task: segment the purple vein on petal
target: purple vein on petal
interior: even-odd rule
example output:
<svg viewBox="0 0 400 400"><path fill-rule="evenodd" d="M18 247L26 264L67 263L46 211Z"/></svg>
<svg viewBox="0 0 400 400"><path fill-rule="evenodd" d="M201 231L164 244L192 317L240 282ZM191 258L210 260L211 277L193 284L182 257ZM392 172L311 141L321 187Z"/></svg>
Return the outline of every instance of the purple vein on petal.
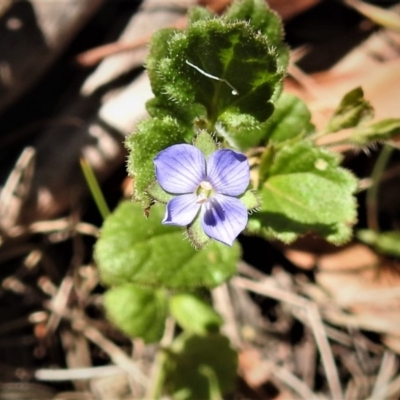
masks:
<svg viewBox="0 0 400 400"><path fill-rule="evenodd" d="M162 223L168 225L187 226L193 221L197 214L201 206L195 202L197 197L195 194L185 194L175 197L169 201L166 208L166 212Z"/></svg>
<svg viewBox="0 0 400 400"><path fill-rule="evenodd" d="M201 151L192 145L184 144L178 144L170 147L162 151L155 157L154 162L156 169L156 174L157 180L162 188L168 192L178 194L194 192L200 183L204 179L205 173L205 159Z"/></svg>
<svg viewBox="0 0 400 400"><path fill-rule="evenodd" d="M250 177L250 171L248 161L245 155L233 151L228 149L224 149L213 153L209 158L207 163L208 177L215 190L219 193L225 194L231 196L237 196L243 193L248 188Z"/></svg>
<svg viewBox="0 0 400 400"><path fill-rule="evenodd" d="M248 214L245 206L237 198L216 194L202 209L202 214L201 219L202 227L205 233L212 238L231 246L236 237L243 231L247 224L248 218Z"/></svg>

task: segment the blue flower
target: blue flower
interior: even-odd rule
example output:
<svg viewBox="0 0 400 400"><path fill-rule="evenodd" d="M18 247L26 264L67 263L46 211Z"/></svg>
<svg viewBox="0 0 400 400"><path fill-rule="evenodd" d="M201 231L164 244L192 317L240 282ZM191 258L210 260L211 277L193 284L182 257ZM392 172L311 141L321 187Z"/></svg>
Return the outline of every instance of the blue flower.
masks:
<svg viewBox="0 0 400 400"><path fill-rule="evenodd" d="M218 150L211 154L206 161L202 152L194 146L186 144L178 144L161 151L154 159L157 180L164 191L177 196L168 201L165 215L162 223L168 225L189 226L199 214L202 228L209 237L231 246L238 235L246 226L248 219L248 213L246 207L237 197L243 194L249 185L250 175L249 163L245 155L229 149Z"/></svg>

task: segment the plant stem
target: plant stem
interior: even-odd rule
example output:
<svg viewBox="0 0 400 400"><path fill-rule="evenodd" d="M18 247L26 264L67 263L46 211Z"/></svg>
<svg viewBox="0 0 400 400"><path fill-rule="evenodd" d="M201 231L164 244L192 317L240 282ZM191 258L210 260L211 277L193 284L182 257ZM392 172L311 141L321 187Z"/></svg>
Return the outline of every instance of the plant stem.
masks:
<svg viewBox="0 0 400 400"><path fill-rule="evenodd" d="M160 347L154 361L151 373L151 381L150 385L147 389L145 396L146 399L150 399L155 400L161 399L163 392L165 381L165 370L169 352L169 348L172 342L174 337L175 327L175 321L170 317L166 319L166 324L163 337L160 342Z"/></svg>
<svg viewBox="0 0 400 400"><path fill-rule="evenodd" d="M146 396L145 398L157 400L161 398L164 386L165 376L165 365L167 358L167 354L164 349L160 348L156 357L153 367L154 368L151 374L151 382L152 382L150 386L146 392Z"/></svg>
<svg viewBox="0 0 400 400"><path fill-rule="evenodd" d="M378 158L377 159L372 172L371 177L372 184L367 191L366 198L367 218L367 222L368 228L375 231L379 231L378 212L378 193L380 180L383 173L394 149L388 145L384 145Z"/></svg>
<svg viewBox="0 0 400 400"><path fill-rule="evenodd" d="M94 173L91 167L87 161L83 158L81 158L80 161L81 168L87 184L98 209L103 219L105 219L110 213L110 211L104 197L98 182Z"/></svg>

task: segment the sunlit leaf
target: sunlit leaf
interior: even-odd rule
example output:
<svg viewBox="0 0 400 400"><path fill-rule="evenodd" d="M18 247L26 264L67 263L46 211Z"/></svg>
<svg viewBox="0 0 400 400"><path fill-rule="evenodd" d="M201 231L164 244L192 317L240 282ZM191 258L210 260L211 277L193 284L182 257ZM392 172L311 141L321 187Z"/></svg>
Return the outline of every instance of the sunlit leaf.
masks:
<svg viewBox="0 0 400 400"><path fill-rule="evenodd" d="M127 138L126 142L126 146L130 151L128 159L128 172L134 179L134 198L143 202L144 205L148 205L150 201L147 191L149 187L155 180L155 172L153 160L156 155L165 148L178 143L183 143L191 133L174 119L170 117L166 117L161 119L155 118L142 122L138 127L136 132Z"/></svg>
<svg viewBox="0 0 400 400"><path fill-rule="evenodd" d="M240 249L236 242L232 248L216 242L211 242L203 251L196 251L190 243L188 239L183 236L183 228L163 225L161 221L164 215L165 205L157 205L151 208L149 218L145 220L141 205L137 203L123 202L106 220L102 228L101 236L95 247L95 256L102 280L105 284L112 285L130 282L146 286L165 287L177 289L193 288L201 286L212 287L219 285L235 273L237 261L240 255Z"/></svg>
<svg viewBox="0 0 400 400"><path fill-rule="evenodd" d="M339 166L339 160L336 155L320 148L313 147L310 143L301 142L279 151L270 169L268 177L260 189L261 204L260 211L251 216L249 230L254 231L289 242L301 235L308 232L314 232L335 243L340 243L348 240L351 234L351 225L356 221L356 204L354 193L358 183L351 173Z"/></svg>
<svg viewBox="0 0 400 400"><path fill-rule="evenodd" d="M311 114L306 104L300 99L293 95L284 93L280 97L278 101L275 105L275 110L271 118L261 128L263 132L263 137L265 141L277 143L283 142L297 137L300 139L305 137L315 129L311 121Z"/></svg>
<svg viewBox="0 0 400 400"><path fill-rule="evenodd" d="M168 32L165 48L161 51L162 57L156 61L153 55L148 66L154 92L163 101L170 103L184 112L188 112L194 118L206 119L206 123L209 129L225 129L228 140L231 126L236 130L241 127L246 130L254 128L269 117L273 110L271 99L276 87L281 81L284 71L278 70L276 53L277 49L273 47L267 37L253 29L247 21L229 21L217 18L193 22L185 31ZM239 139L235 138L237 145L242 146ZM156 44L157 50L160 45L158 38ZM152 48L150 54L156 54Z"/></svg>
<svg viewBox="0 0 400 400"><path fill-rule="evenodd" d="M248 21L253 29L263 33L268 38L270 45L277 49L278 66L283 69L286 69L289 58L289 48L284 44L283 39L284 34L281 19L278 14L269 8L265 0L243 0L233 2L231 6L227 11L225 15L225 18L232 21L242 20L243 21Z"/></svg>

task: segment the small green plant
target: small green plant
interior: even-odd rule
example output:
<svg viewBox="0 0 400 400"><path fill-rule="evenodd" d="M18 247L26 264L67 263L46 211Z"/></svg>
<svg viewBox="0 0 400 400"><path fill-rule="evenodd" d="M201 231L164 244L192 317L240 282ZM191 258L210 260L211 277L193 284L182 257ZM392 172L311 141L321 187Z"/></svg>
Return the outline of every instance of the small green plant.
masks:
<svg viewBox="0 0 400 400"><path fill-rule="evenodd" d="M357 215L355 193L359 184L354 175L340 165L341 156L317 144L317 138L344 129L349 131L344 143L363 148L376 141L388 139L400 130L400 121L394 119L371 123L372 109L359 87L347 94L337 108L325 129L317 132L311 121L311 115L304 101L282 92L282 82L287 70L289 51L283 40L281 20L262 0L242 0L235 2L221 18L199 7L191 11L186 30L164 29L153 36L146 65L155 97L146 104L150 118L141 123L125 143L129 151L128 171L134 180L133 202L124 202L105 220L101 236L95 247L95 255L103 283L111 288L105 293L105 307L110 320L128 335L141 338L146 342L156 342L161 339L167 317L171 315L183 330L169 347L160 350L159 366L160 370L153 395L159 398L164 391L176 399L218 398L235 387L236 353L219 330L222 321L205 299L194 295L199 288L211 289L223 283L235 274L237 263L241 256L240 244L235 240L240 233L256 235L289 243L310 231L337 245L350 240Z"/></svg>

